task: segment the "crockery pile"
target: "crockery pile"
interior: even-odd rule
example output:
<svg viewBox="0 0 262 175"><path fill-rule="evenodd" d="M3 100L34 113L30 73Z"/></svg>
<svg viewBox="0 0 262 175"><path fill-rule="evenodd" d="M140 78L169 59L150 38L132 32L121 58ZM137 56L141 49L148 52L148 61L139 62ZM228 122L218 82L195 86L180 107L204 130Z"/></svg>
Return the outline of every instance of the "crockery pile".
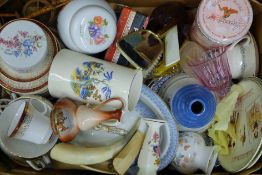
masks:
<svg viewBox="0 0 262 175"><path fill-rule="evenodd" d="M0 29L0 85L8 95L1 93L0 106L0 148L11 159L18 164L31 167L37 171L45 168L64 169L84 169L107 174L134 174L149 175L156 174L165 168L174 173L191 174L199 170L210 175L216 166L220 166L230 173L235 173L251 168L261 158L262 134L262 80L257 77L259 66L259 55L255 39L249 31L253 20L253 12L249 0L236 1L234 0L222 1L202 0L194 13L182 4L175 2L166 3L155 8L149 16L129 7L118 4L112 5L103 0L52 1L41 1L36 4L30 1L20 3L21 9L14 8L9 2L2 6L11 8L15 15L11 13L5 14L8 19L2 18L3 23ZM39 10L39 4L44 5L43 9ZM22 10L23 14L18 14Z"/></svg>

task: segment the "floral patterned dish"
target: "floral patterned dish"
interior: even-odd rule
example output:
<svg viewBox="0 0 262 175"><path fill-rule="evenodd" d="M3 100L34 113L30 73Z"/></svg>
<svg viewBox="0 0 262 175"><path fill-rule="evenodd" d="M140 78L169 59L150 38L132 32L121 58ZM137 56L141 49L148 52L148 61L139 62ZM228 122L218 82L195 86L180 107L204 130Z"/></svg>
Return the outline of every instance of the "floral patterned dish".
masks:
<svg viewBox="0 0 262 175"><path fill-rule="evenodd" d="M16 20L10 23L3 27L0 33L0 53L2 60L14 70L22 72L31 70L45 59L48 53L47 37L44 31L41 27L34 23L30 21L20 19L22 20Z"/></svg>
<svg viewBox="0 0 262 175"><path fill-rule="evenodd" d="M257 78L248 78L250 79L245 79L239 83L245 90L245 94L239 97L235 111L233 116L231 116L231 124L232 124L236 134L236 139L229 137L229 147L230 151L229 155L219 155L219 159L221 166L225 169L230 172L238 172L247 168L248 168L249 164L254 160L257 154L261 151L262 135L262 95L261 80Z"/></svg>
<svg viewBox="0 0 262 175"><path fill-rule="evenodd" d="M35 69L33 71L25 72L18 72L14 70L9 68L9 66L6 66L4 62L0 59L0 66L1 64L0 72L10 79L21 82L29 82L37 79L41 77L47 73L52 62L52 60L55 55L60 49L60 48L57 41L56 42L56 38L49 28L40 22L32 19L26 19L35 23L45 30L46 36L47 36L48 48L48 52L47 56L43 62L41 66L39 66ZM8 22L11 23L12 21ZM8 23L4 24L7 25ZM17 20L12 20L15 21Z"/></svg>

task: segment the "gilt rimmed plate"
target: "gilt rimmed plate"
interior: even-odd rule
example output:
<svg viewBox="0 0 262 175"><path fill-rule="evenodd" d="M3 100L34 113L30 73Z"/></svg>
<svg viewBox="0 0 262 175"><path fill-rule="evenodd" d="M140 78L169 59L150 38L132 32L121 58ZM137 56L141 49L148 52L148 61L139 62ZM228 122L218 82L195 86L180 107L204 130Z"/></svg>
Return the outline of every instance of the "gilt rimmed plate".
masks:
<svg viewBox="0 0 262 175"><path fill-rule="evenodd" d="M28 82L33 81L43 76L48 72L53 59L55 55L59 50L58 44L57 43L56 38L52 32L45 26L41 23L35 20L29 19L24 19L32 22L43 28L46 34L48 43L48 54L44 61L36 68L30 71L18 72L12 69L1 60L3 59L0 59L0 64L1 66L0 71L2 74L10 79L21 82ZM13 21L20 20L18 19L11 21L4 25L6 25L12 22Z"/></svg>
<svg viewBox="0 0 262 175"><path fill-rule="evenodd" d="M249 78L241 81L238 85L242 86L245 92L238 98L237 105L235 109L234 114L231 118L231 123L234 127L236 136L236 139L229 138L229 155L219 155L219 160L222 167L226 170L233 173L238 172L247 168L251 162L252 163L259 152L261 148L262 132L262 90L260 80L256 78Z"/></svg>

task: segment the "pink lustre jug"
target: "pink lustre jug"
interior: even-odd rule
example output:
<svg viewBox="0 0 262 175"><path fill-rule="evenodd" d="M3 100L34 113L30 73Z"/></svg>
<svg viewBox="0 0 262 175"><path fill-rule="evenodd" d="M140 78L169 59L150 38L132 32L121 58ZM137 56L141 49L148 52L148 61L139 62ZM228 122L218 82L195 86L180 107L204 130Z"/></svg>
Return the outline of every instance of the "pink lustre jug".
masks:
<svg viewBox="0 0 262 175"><path fill-rule="evenodd" d="M51 113L51 125L54 133L58 135L61 141L68 142L72 140L80 131L84 131L90 129L95 126L104 121L109 120L115 120L120 121L122 114L122 110L124 106L124 103L121 98L112 98L107 100L100 105L92 108L86 105L82 105L78 106L68 99L64 98L59 100L55 105ZM119 101L121 104L119 109L115 109L110 111L107 111L100 109L108 103L115 101Z"/></svg>

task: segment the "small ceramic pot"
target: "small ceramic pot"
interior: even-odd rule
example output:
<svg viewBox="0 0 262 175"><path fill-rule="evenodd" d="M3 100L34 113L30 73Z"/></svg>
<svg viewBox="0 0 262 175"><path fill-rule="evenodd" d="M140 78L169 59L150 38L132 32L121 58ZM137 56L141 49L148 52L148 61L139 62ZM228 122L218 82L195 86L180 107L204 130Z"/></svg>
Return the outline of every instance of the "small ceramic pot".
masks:
<svg viewBox="0 0 262 175"><path fill-rule="evenodd" d="M57 26L60 37L65 45L72 50L83 53L92 54L100 52L104 50L109 47L112 43L115 37L116 33L116 15L111 7L106 1L102 0L74 0L67 4L60 12L58 16L58 24Z"/></svg>
<svg viewBox="0 0 262 175"><path fill-rule="evenodd" d="M185 133L180 133L179 142L175 156L175 157L171 165L174 168L178 171L184 174L191 174L200 169L206 174L211 174L213 168L216 162L217 158L217 154L215 151L213 146L206 146L205 141L202 136L196 133L192 132L183 132Z"/></svg>
<svg viewBox="0 0 262 175"><path fill-rule="evenodd" d="M197 42L204 47L208 48L228 45L236 41L246 35L250 28L253 20L253 13L252 8L248 0L236 1L222 1L202 0L199 6L197 14L193 25L191 31L191 39Z"/></svg>

